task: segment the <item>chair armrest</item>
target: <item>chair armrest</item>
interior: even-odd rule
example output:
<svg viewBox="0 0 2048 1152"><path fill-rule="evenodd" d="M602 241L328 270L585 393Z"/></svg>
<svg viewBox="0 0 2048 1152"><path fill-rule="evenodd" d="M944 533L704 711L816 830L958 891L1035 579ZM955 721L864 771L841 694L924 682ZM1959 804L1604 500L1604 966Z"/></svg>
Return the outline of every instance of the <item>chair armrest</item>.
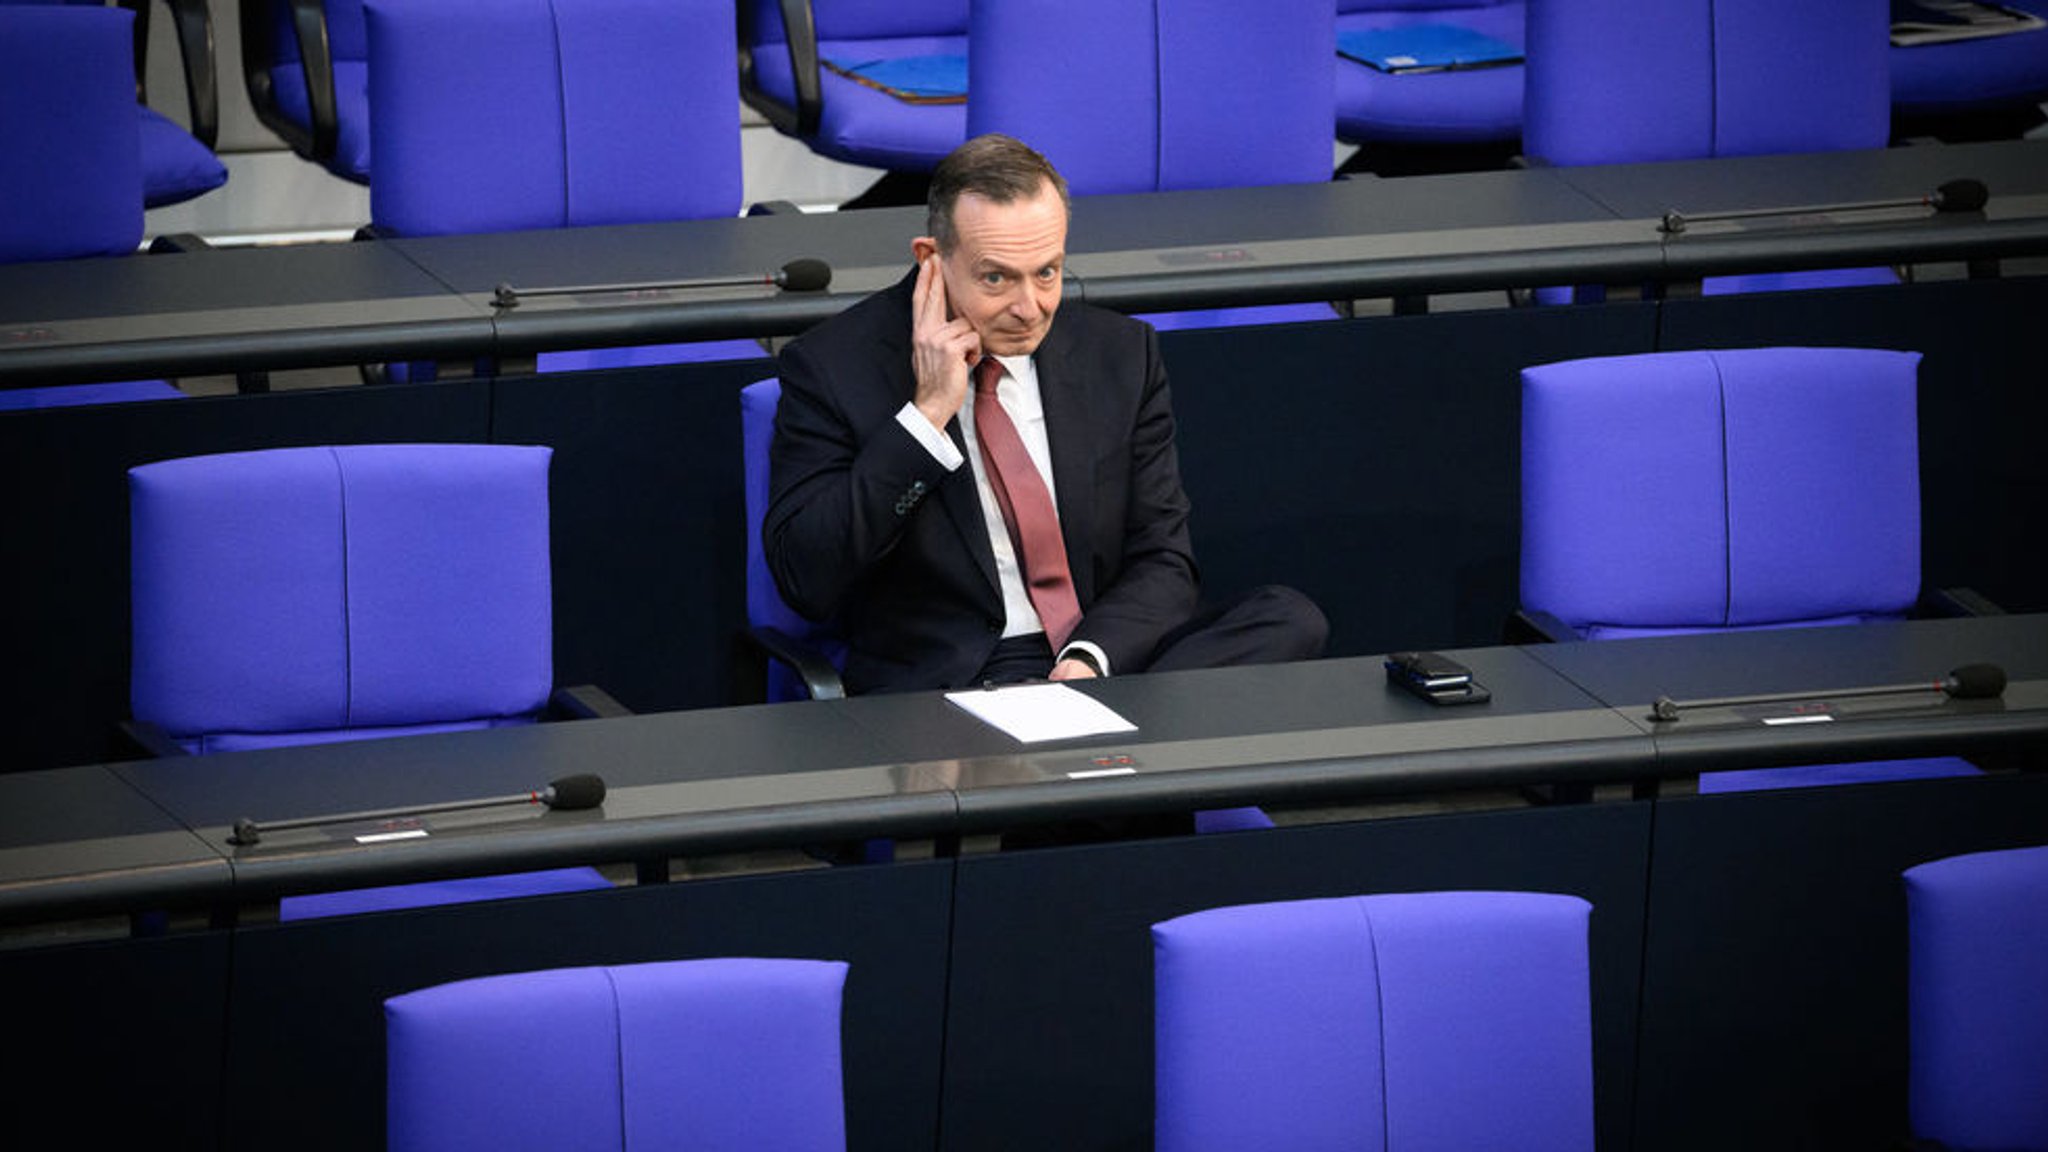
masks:
<svg viewBox="0 0 2048 1152"><path fill-rule="evenodd" d="M1570 642L1580 639L1574 630L1552 614L1538 610L1523 608L1515 611L1510 617L1504 629L1504 641L1509 644L1548 643Z"/></svg>
<svg viewBox="0 0 2048 1152"><path fill-rule="evenodd" d="M1938 618L2006 615L2005 610L1973 589L1965 587L1937 588L1924 590L1915 611L1919 615Z"/></svg>
<svg viewBox="0 0 2048 1152"><path fill-rule="evenodd" d="M624 717L636 714L603 690L593 685L560 686L551 694L547 711L550 717L558 719L583 720Z"/></svg>
<svg viewBox="0 0 2048 1152"><path fill-rule="evenodd" d="M332 65L324 9L320 0L287 0L291 24L290 31L300 50L300 66L305 78L311 127L301 126L286 116L278 104L269 70L272 63L270 56L276 32L275 0L240 0L239 19L245 87L259 120L299 154L321 163L331 158L337 149L339 129Z"/></svg>
<svg viewBox="0 0 2048 1152"><path fill-rule="evenodd" d="M776 628L761 626L746 629L739 633L736 645L734 697L738 703L760 703L766 700L766 673L770 661L789 667L802 681L806 695L812 699L841 699L846 695L840 673L818 649Z"/></svg>
<svg viewBox="0 0 2048 1152"><path fill-rule="evenodd" d="M333 157L338 146L338 117L329 36L322 0L289 0L293 29L300 51L300 65L305 77L311 132L311 158L323 162Z"/></svg>
<svg viewBox="0 0 2048 1152"><path fill-rule="evenodd" d="M790 56L792 79L796 100L794 131L799 137L808 138L816 134L821 117L822 93L815 19L810 0L780 0L785 39Z"/></svg>
<svg viewBox="0 0 2048 1152"><path fill-rule="evenodd" d="M210 4L205 0L166 0L174 25L184 71L191 134L211 150L217 143L219 122L215 42Z"/></svg>
<svg viewBox="0 0 2048 1152"><path fill-rule="evenodd" d="M190 754L157 724L130 719L117 723L117 734L123 759L133 758L129 753L152 759L183 757Z"/></svg>

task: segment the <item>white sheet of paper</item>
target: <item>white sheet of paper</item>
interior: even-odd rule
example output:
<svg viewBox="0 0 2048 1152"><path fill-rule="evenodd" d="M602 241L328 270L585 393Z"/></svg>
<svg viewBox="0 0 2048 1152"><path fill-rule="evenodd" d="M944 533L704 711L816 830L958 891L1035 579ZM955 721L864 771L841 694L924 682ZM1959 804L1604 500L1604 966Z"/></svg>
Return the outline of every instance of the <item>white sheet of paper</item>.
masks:
<svg viewBox="0 0 2048 1152"><path fill-rule="evenodd" d="M946 698L989 724L1028 744L1105 733L1135 731L1137 727L1094 699L1061 683L1046 682L989 689L974 689L947 693Z"/></svg>

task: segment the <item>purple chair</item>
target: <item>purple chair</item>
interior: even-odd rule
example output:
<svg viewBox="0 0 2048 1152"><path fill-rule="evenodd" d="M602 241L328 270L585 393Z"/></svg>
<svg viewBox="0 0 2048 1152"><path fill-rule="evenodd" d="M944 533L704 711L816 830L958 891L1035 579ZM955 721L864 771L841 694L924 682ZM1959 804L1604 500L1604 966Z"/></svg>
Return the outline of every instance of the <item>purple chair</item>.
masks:
<svg viewBox="0 0 2048 1152"><path fill-rule="evenodd" d="M1402 33L1435 33L1447 28L1512 48L1516 58L1496 64L1412 72L1386 71L1349 56L1340 60L1336 76L1336 134L1339 139L1366 147L1381 144L1428 146L1510 144L1520 139L1524 73L1520 57L1523 49L1525 9L1524 0L1338 0L1336 25L1340 51L1357 36L1367 42L1397 44Z"/></svg>
<svg viewBox="0 0 2048 1152"><path fill-rule="evenodd" d="M779 131L801 141L817 154L843 162L892 172L925 174L966 138L964 98L952 89L965 87L969 0L741 0L738 8L742 97ZM926 93L908 100L860 77L879 67L955 77L949 81L899 92Z"/></svg>
<svg viewBox="0 0 2048 1152"><path fill-rule="evenodd" d="M143 234L143 176L133 69L133 14L123 9L97 6L0 4L0 169L0 189L5 189L6 209L0 212L0 264L136 254ZM163 380L152 380L0 390L0 411L133 401L183 398L180 391Z"/></svg>
<svg viewBox="0 0 2048 1152"><path fill-rule="evenodd" d="M394 1152L447 1152L458 1149L537 1150L631 1149L700 1152L842 1152L846 1145L841 1045L841 1006L848 965L838 961L722 958L548 970L464 979L387 999L387 1146Z"/></svg>
<svg viewBox="0 0 2048 1152"><path fill-rule="evenodd" d="M367 184L372 167L367 109L367 46L361 0L241 0L239 12L242 62L246 91L258 119L298 155L353 183Z"/></svg>
<svg viewBox="0 0 2048 1152"><path fill-rule="evenodd" d="M369 180L373 231L388 236L421 236L638 223L738 215L743 196L738 97L733 86L733 8L720 0L369 0L365 11L370 72L367 111L380 162ZM540 353L536 367L543 372L766 357L758 341L736 339ZM492 115L478 117L473 95L491 92Z"/></svg>
<svg viewBox="0 0 2048 1152"><path fill-rule="evenodd" d="M971 11L968 135L996 132L1016 137L1043 153L1060 171L1075 196L1327 181L1332 176L1336 55L1330 0L1272 0L1256 5L1217 4L1197 0L1080 0L1056 4L977 3ZM1336 314L1328 304L1312 302L1145 315L1161 330L1332 319Z"/></svg>
<svg viewBox="0 0 2048 1152"><path fill-rule="evenodd" d="M192 127L190 131L138 100L131 100L140 131L144 207L156 208L189 200L223 185L229 179L227 170L213 150L218 124L211 13L206 0L165 0L174 22L186 83L187 107ZM150 0L126 0L120 5L134 13L134 87L140 96L147 52ZM101 0L0 0L0 6L19 4L77 3L101 6ZM54 102L33 105L40 110L55 107Z"/></svg>
<svg viewBox="0 0 2048 1152"><path fill-rule="evenodd" d="M1319 1152L1401 1152L1416 1149L1516 1148L1533 1152L1592 1152L1594 1119L1588 934L1591 905L1576 896L1505 892L1424 892L1242 905L1197 912L1154 925L1156 1148L1159 1152L1234 1152L1251 1147Z"/></svg>
<svg viewBox="0 0 2048 1152"><path fill-rule="evenodd" d="M1809 0L1795 5L1768 0L1697 0L1649 5L1623 0L1536 0L1527 9L1523 148L1531 163L1568 166L1880 148L1890 139L1890 91L1885 6L1877 0ZM1707 278L1701 289L1708 294L1897 283L1889 268L1872 268Z"/></svg>
<svg viewBox="0 0 2048 1152"><path fill-rule="evenodd" d="M781 702L803 699L837 699L846 696L840 673L846 645L829 623L812 622L786 605L767 565L761 532L770 497L769 455L780 394L779 379L770 377L745 386L740 393L747 557L746 596L749 627L741 636L735 666L734 697L739 702Z"/></svg>
<svg viewBox="0 0 2048 1152"><path fill-rule="evenodd" d="M1889 54L1893 114L1901 120L1938 122L2004 116L2040 123L2042 103L2048 102L2048 26L1997 36L1936 43L1893 45ZM2000 6L2048 21L2048 0L1998 0Z"/></svg>
<svg viewBox="0 0 2048 1152"><path fill-rule="evenodd" d="M1597 640L1743 629L1836 625L1904 618L1921 606L1920 519L1916 402L1918 353L1846 348L1763 348L1600 357L1525 368L1522 381L1522 520L1518 632L1548 641ZM1965 760L1939 758L1832 766L1701 773L1702 792L1976 773Z"/></svg>
<svg viewBox="0 0 2048 1152"><path fill-rule="evenodd" d="M2041 1152L2048 1149L2048 846L1971 853L1918 865L1904 872L1909 940L1909 1107L1914 1135L1955 1152Z"/></svg>
<svg viewBox="0 0 2048 1152"><path fill-rule="evenodd" d="M553 690L548 491L549 448L470 444L391 444L274 449L167 460L130 469L133 647L131 701L136 741L159 755L192 755L532 723L548 714L621 714L625 711L594 688ZM529 874L286 898L282 919L610 886L593 868L569 868Z"/></svg>

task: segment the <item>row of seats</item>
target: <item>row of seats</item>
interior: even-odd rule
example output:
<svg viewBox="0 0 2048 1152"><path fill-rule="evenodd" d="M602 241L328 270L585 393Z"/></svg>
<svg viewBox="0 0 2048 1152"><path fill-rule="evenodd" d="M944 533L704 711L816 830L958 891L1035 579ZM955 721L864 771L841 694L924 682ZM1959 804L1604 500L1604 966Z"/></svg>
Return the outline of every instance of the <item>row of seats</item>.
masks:
<svg viewBox="0 0 2048 1152"><path fill-rule="evenodd" d="M1893 114L2029 108L2048 97L2048 57L2036 32L1888 48L1878 32L1886 10L1870 0L1831 0L1788 10L1764 0L1644 8L1616 0L1524 4L1522 0L1337 0L1292 0L1278 9L1137 0L1066 6L848 0L665 0L603 19L654 19L654 8L686 8L696 33L671 55L600 40L563 44L562 63L595 98L683 128L681 140L623 139L612 170L634 189L678 181L699 199L686 213L733 212L739 195L696 171L703 149L736 151L736 120L721 77L737 75L746 101L822 155L889 171L923 172L968 135L1001 130L1039 144L1084 193L1323 179L1330 143L1514 144L1542 163L1581 163L1882 145ZM243 6L244 79L258 117L298 152L350 180L371 183L373 33L363 0L275 0ZM514 146L447 133L432 142L492 165L523 164L538 140L528 87L546 84L532 52L497 53L489 5L413 0L445 44L434 56L454 63L463 83L396 99L442 100L467 113L463 93L485 90L516 103L497 118L526 130ZM136 103L148 206L176 203L221 185L211 19L205 0L168 0L183 54L191 131ZM148 0L131 0L138 70L147 41ZM390 54L389 77L435 67L410 55ZM418 152L386 147L382 165L413 165ZM40 114L67 117L67 99L38 100ZM675 215L674 204L639 205L640 217ZM1060 60L1059 82L1043 83L1043 61ZM2048 10L2048 0L2015 0L2021 11Z"/></svg>
<svg viewBox="0 0 2048 1152"><path fill-rule="evenodd" d="M1009 109L1067 106L1084 110L1095 131L1106 131L1135 88L1185 86L1172 99L1228 103L1241 124L1272 128L1273 89L1317 79L1335 139L1362 145L1511 145L1524 133L1524 58L1533 100L1526 119L1539 131L1557 92L1592 103L1601 134L1619 114L1631 130L1658 127L1663 113L1641 105L1700 77L1704 52L1716 47L1767 99L1777 123L1809 101L1860 98L1864 68L1836 68L1837 52L1874 61L1882 117L2028 109L2048 97L2048 59L2026 34L1886 48L1887 8L1870 0L1804 4L1795 13L1767 1L1644 7L1615 0L1340 0L1280 8L1127 0L1069 5L970 3L966 0L737 0L737 57L721 51L752 107L822 156L892 172L924 172L966 136L1004 128ZM258 115L299 152L349 179L368 183L372 167L365 77L371 49L359 0L276 0L249 8L256 25L244 30L245 75ZM1275 68L1265 51L1280 42L1321 52L1315 69ZM2048 12L2048 0L2016 0L2012 6L2035 15ZM1058 82L1046 84L1040 64L1060 61Z"/></svg>
<svg viewBox="0 0 2048 1152"><path fill-rule="evenodd" d="M331 68L302 55L248 73L260 108L361 106L343 140L347 172L371 182L372 235L413 236L732 216L745 207L731 44L757 35L782 9L706 0L371 0L360 10L299 0L267 30L249 29L244 42L284 50L299 43L327 43ZM1112 6L980 5L959 60L978 78L973 101L908 100L831 73L845 108L865 101L907 141L939 115L950 119L924 143L875 161L924 167L970 132L1007 131L1046 151L1080 194L1316 181L1330 177L1333 100L1352 71L1377 72L1338 51L1373 52L1352 39L1453 27L1440 4L1347 10L1337 22L1321 18L1330 0L1280 0L1257 7L1123 0ZM1456 18L1504 44L1530 43L1526 146L1532 161L1566 164L1882 146L1889 124L1887 66L1874 3L1836 0L1799 7L1750 2L1689 5L1651 17L1618 0L1540 4L1524 20L1518 3L1477 4ZM67 48L54 13L8 12L12 63L3 82L18 88L0 138L37 139L35 170L9 176L22 207L0 219L0 262L132 252L140 238L132 106L105 46ZM758 357L757 342L733 341L543 354L540 370ZM1331 319L1332 305L1304 303L1147 316L1161 328ZM1524 65L1377 75L1400 92L1432 91L1431 85L1493 84ZM948 57L931 37L897 36L865 57L878 64ZM99 401L105 394L69 388L9 394L7 406ZM1709 292L1815 284L1814 274L1709 281ZM1891 281L1887 268L1818 274L1827 286ZM175 396L161 381L113 385L115 399ZM892 11L898 33L940 17L936 4ZM852 156L852 123L819 129L839 136L820 150ZM93 14L110 23L122 10L65 6L73 25ZM853 32L830 21L814 31L834 45ZM1044 61L1061 60L1058 84L1043 83ZM477 92L492 93L491 115L475 114ZM1858 19L1870 22L1870 37L1843 35ZM334 133L314 126L310 156ZM758 106L766 80L741 87ZM370 179L371 134L383 159Z"/></svg>
<svg viewBox="0 0 2048 1152"><path fill-rule="evenodd" d="M1522 892L1420 892L1237 905L1193 912L1154 925L1155 1147L1160 1152L1237 1152L1249 1148L1376 1152L1486 1148L1589 1152L1595 1144L1589 929L1593 906L1575 896ZM839 1152L847 1146L840 1037L842 1002L859 977L844 962L812 959L714 958L483 976L409 992L387 1000L388 1146L396 1152L473 1148L668 1148ZM1922 1146L1965 1152L2048 1150L2048 846L1975 853L1920 864L1903 874L1908 917L1911 1125Z"/></svg>
<svg viewBox="0 0 2048 1152"><path fill-rule="evenodd" d="M275 449L173 459L131 469L132 742L151 755L184 755L528 723L545 716L619 715L625 710L596 689L554 687L547 447L375 444ZM1510 627L1515 640L1554 642L1775 627L1845 626L1912 615L1996 610L1966 594L1921 589L1916 354L1881 350L1780 348L1603 356L1524 369L1521 611ZM768 378L741 391L749 628L736 700L840 697L840 645L829 622L807 621L782 602L759 549L778 382ZM1706 792L1976 774L1966 760L1934 759L1702 774ZM1203 831L1271 826L1262 812L1204 812Z"/></svg>

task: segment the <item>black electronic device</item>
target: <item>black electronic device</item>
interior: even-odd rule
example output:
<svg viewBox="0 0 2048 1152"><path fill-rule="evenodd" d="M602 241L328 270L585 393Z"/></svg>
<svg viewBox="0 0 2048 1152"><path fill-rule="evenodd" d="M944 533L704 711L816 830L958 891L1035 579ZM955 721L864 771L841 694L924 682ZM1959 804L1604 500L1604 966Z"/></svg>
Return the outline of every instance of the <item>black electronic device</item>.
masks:
<svg viewBox="0 0 2048 1152"><path fill-rule="evenodd" d="M1490 700L1490 692L1475 680L1466 666L1437 652L1425 651L1406 651L1391 654L1384 663L1389 682L1435 704L1444 705L1478 703Z"/></svg>

